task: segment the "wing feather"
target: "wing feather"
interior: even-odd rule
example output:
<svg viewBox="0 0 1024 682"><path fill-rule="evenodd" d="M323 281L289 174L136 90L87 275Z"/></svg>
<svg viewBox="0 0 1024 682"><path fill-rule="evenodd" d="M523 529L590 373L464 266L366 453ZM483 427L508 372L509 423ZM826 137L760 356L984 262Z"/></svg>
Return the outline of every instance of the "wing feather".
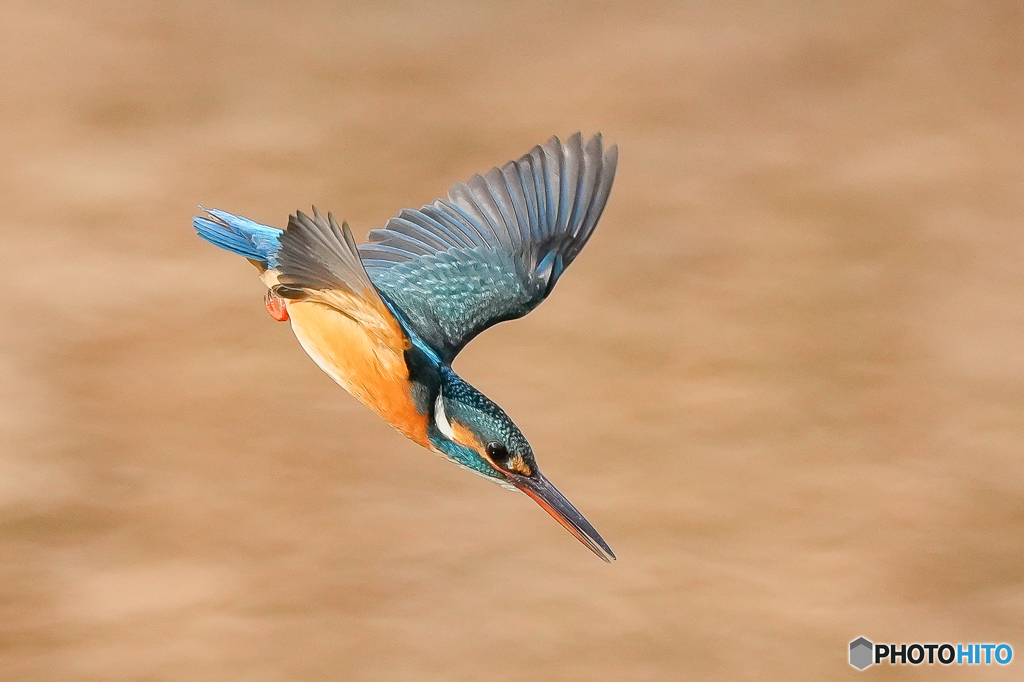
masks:
<svg viewBox="0 0 1024 682"><path fill-rule="evenodd" d="M605 149L600 134L585 142L578 132L563 143L555 137L519 159L452 186L446 199L439 199L417 210L405 209L382 229L372 230L359 252L371 281L401 314L405 323L448 362L476 335L494 323L526 315L549 294L555 283L590 238L607 201L617 165L617 147Z"/></svg>
<svg viewBox="0 0 1024 682"><path fill-rule="evenodd" d="M331 213L326 219L314 207L312 218L300 211L290 217L288 227L280 237L280 247L276 256L278 264L275 291L289 300L309 301L327 306L362 325L385 347L398 350L408 347L409 341L404 331L381 297L368 275L347 222L339 226Z"/></svg>

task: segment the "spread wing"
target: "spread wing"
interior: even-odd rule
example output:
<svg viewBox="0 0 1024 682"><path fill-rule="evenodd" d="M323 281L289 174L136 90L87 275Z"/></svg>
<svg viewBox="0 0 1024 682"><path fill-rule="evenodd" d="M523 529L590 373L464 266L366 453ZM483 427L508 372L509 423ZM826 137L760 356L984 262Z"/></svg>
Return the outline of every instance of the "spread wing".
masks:
<svg viewBox="0 0 1024 682"><path fill-rule="evenodd" d="M403 321L447 363L477 334L496 323L524 316L542 302L590 237L605 206L616 170L617 146L605 150L599 133L585 142L578 132L563 144L555 137L523 157L449 189L448 199L439 199L417 210L406 209L383 228L370 231L368 243L359 246L359 254L371 280L403 317Z"/></svg>

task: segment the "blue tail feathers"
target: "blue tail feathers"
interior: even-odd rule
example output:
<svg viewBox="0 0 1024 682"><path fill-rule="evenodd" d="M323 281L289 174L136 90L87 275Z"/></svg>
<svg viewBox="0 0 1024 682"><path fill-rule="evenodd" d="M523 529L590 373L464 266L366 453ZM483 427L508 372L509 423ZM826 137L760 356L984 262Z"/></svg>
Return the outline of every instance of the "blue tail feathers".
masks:
<svg viewBox="0 0 1024 682"><path fill-rule="evenodd" d="M197 216L193 218L193 225L199 236L214 245L249 259L263 263L272 270L277 267L276 257L280 244L279 240L283 230L260 224L246 218L216 209L204 209L209 217Z"/></svg>

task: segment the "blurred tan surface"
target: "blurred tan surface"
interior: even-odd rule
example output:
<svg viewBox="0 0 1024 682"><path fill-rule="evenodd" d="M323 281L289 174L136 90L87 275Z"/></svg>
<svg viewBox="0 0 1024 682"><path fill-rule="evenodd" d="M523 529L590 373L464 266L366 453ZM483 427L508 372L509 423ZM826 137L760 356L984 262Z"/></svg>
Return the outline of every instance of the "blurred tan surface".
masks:
<svg viewBox="0 0 1024 682"><path fill-rule="evenodd" d="M5 311L0 333L0 679L35 681L507 680L566 681L631 680L1019 679L1024 661L1002 668L897 668L856 673L846 662L848 641L1009 642L1024 657L1024 28L1020 3L848 2L437 3L5 3L0 9L0 202ZM283 226L288 212L317 203L365 231L549 137L599 130L622 148L617 184L598 232L547 303L526 319L491 330L469 347L455 369L508 410L530 439L547 474L605 535L620 561L604 566L525 497L508 493L415 447L330 382L263 309L261 286L249 264L196 239L189 224L198 202Z"/></svg>

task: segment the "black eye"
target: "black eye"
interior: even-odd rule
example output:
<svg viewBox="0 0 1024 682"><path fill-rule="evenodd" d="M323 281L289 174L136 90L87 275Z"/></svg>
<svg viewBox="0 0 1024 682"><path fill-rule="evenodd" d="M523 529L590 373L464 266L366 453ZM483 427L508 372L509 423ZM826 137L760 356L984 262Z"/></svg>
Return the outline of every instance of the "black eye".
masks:
<svg viewBox="0 0 1024 682"><path fill-rule="evenodd" d="M486 451L489 458L494 462L498 464L503 464L508 460L509 454L506 447L501 443L494 442L487 444Z"/></svg>

